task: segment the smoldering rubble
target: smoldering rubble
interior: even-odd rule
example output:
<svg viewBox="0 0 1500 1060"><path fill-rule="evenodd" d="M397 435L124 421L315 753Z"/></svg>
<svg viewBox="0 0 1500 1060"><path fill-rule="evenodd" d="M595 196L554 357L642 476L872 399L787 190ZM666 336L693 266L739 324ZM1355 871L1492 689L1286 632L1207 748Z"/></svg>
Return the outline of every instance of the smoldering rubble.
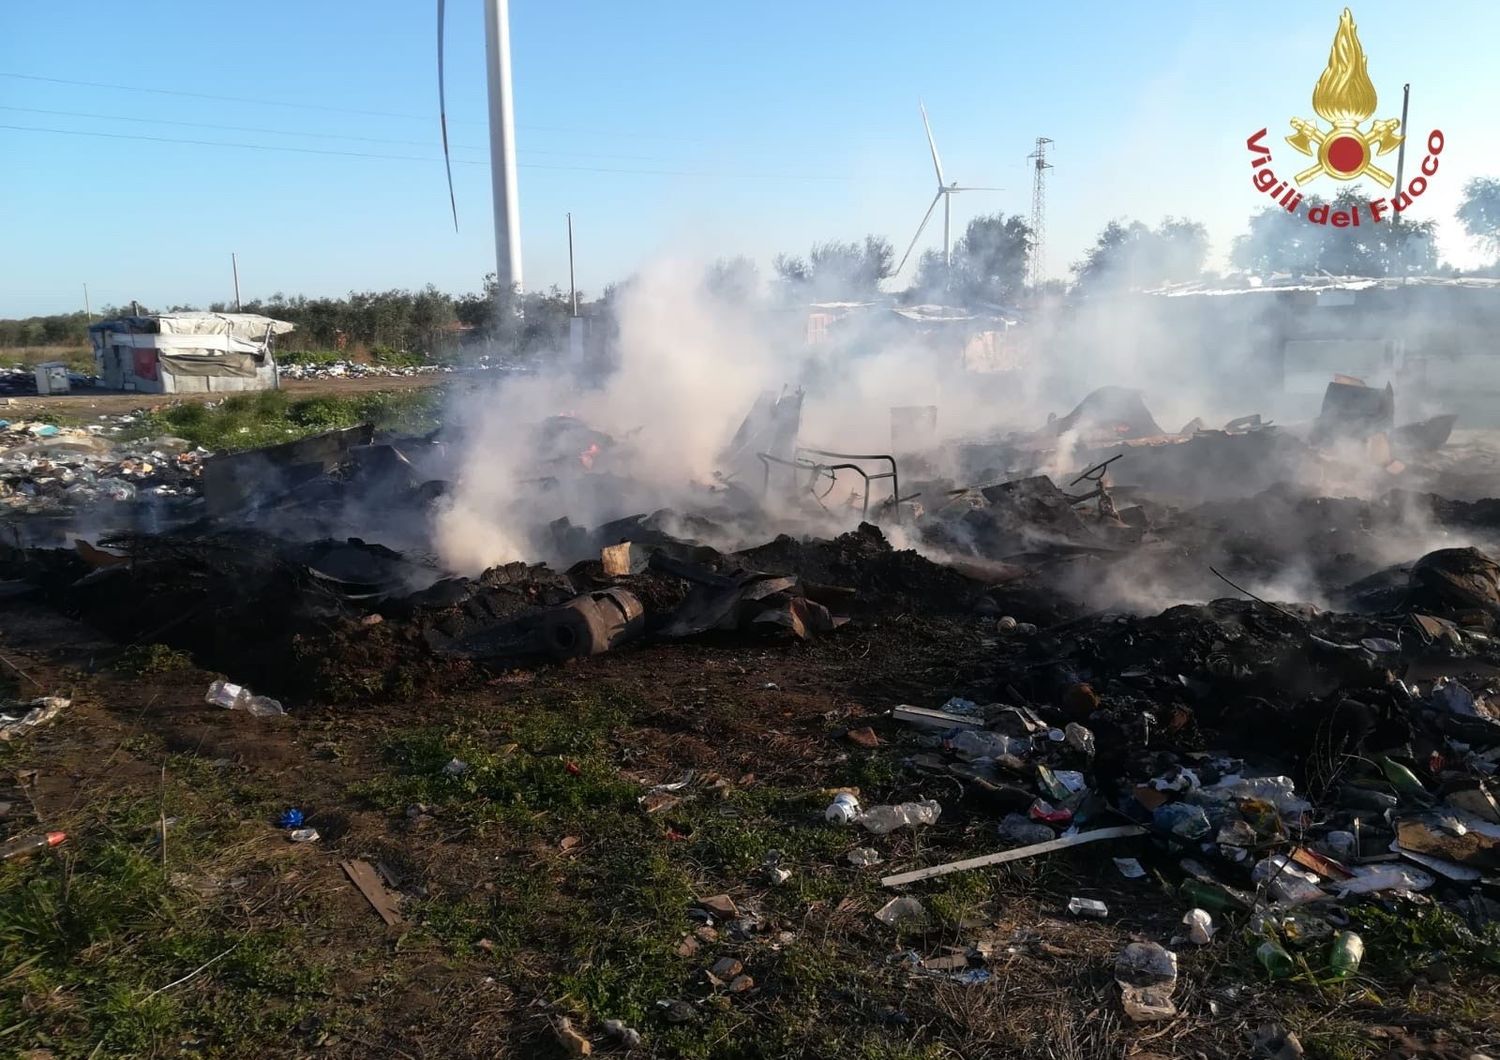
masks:
<svg viewBox="0 0 1500 1060"><path fill-rule="evenodd" d="M999 848L960 862L909 862L883 882L894 889L1001 859L1032 857L1081 841L1131 842L1181 861L1177 889L1195 914L1248 916L1280 948L1322 944L1354 895L1427 892L1478 926L1496 917L1494 872L1500 868L1500 499L1442 495L1445 483L1474 481L1447 448L1452 418L1398 423L1392 390L1335 379L1314 421L1282 426L1258 414L1164 430L1144 392L1103 387L1066 411L1003 429L939 438L933 410L891 409L893 452L864 452L809 433L804 392L793 386L760 394L705 459L714 469L663 494L658 473L640 476L642 438L597 429L579 414L540 416L514 431L505 464L506 541L532 553L466 570L436 545L464 487L452 471L475 456L460 426L408 437L357 427L244 453L207 456L167 510L156 497L104 502L69 539L15 535L0 550L7 591L80 619L124 644L166 643L299 711L366 709L532 667L572 664L583 682L597 667L690 640L707 652L812 652L851 636L894 637L904 615L939 616L984 649L983 672L899 706L859 740L890 742L904 752L900 781L917 802L838 811L872 832L990 820ZM1126 1015L1145 1022L1171 1015L1170 980L1155 981L1148 1002L1122 977ZM890 917L921 914L911 894L892 902ZM128 506L158 505L149 521Z"/></svg>

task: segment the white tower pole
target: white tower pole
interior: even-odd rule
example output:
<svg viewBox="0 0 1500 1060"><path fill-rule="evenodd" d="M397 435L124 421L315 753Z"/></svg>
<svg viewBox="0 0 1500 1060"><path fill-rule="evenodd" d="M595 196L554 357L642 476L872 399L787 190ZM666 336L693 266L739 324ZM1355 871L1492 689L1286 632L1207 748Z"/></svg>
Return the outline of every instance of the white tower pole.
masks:
<svg viewBox="0 0 1500 1060"><path fill-rule="evenodd" d="M944 234L943 238L945 266L951 269L951 237L950 233L951 211L951 191L943 194L944 206Z"/></svg>
<svg viewBox="0 0 1500 1060"><path fill-rule="evenodd" d="M523 282L518 199L508 8L508 0L484 0L489 103L489 116L493 201L497 264L496 278L501 293L520 288Z"/></svg>

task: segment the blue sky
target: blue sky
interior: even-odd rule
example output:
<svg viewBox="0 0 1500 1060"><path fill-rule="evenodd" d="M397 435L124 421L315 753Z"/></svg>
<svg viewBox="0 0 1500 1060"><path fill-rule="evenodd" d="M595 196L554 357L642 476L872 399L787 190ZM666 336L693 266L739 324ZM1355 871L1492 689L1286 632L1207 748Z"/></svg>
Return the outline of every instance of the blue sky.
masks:
<svg viewBox="0 0 1500 1060"><path fill-rule="evenodd" d="M883 234L902 250L935 189L916 104L925 99L949 179L1007 189L957 198L955 229L978 211L1030 212L1029 153L1038 134L1055 139L1048 189L1046 271L1061 277L1110 218L1191 217L1207 224L1219 256L1262 200L1250 187L1245 137L1267 125L1275 158L1290 175L1298 157L1282 142L1290 116L1313 117L1309 100L1344 3L1261 4L916 2L735 2L511 0L526 285L567 284L565 212L574 212L580 288L593 293L660 254L752 255L767 272L772 255L826 239ZM238 252L245 297L420 285L472 290L493 266L480 0L449 0L449 110L461 231L453 233L440 157L436 112L434 4L421 0L265 0L255 5L158 0L74 0L6 5L0 17L0 225L0 316L77 308L86 282L94 303L204 303L231 295L230 251ZM1369 0L1353 6L1384 116L1399 116L1401 82L1411 81L1413 141L1440 126L1447 140L1439 172L1412 215L1439 219L1444 256L1462 266L1480 262L1450 217L1467 178L1500 174L1500 68L1493 60L1500 5L1480 0L1420 5ZM140 137L301 148L301 152L151 141Z"/></svg>

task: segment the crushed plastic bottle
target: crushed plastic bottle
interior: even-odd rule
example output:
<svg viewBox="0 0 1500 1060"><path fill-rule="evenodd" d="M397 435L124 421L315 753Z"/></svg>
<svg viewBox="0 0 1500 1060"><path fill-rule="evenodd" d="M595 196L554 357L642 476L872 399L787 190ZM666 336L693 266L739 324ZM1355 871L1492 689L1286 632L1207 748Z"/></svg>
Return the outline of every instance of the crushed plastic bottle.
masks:
<svg viewBox="0 0 1500 1060"><path fill-rule="evenodd" d="M971 761L982 758L999 758L1007 755L1021 757L1033 750L1033 743L1028 739L1022 739L987 730L964 730L956 733L947 740L948 745L962 760Z"/></svg>
<svg viewBox="0 0 1500 1060"><path fill-rule="evenodd" d="M1115 967L1115 978L1121 989L1124 1011L1131 1020L1141 1022L1171 1018L1178 1011L1171 997L1177 980L1177 959L1175 954L1156 943L1145 942L1128 944L1118 956Z"/></svg>
<svg viewBox="0 0 1500 1060"><path fill-rule="evenodd" d="M1335 977L1341 979L1350 977L1357 972L1364 954L1364 945L1361 937L1356 932L1342 931L1335 936L1330 960L1331 971Z"/></svg>
<svg viewBox="0 0 1500 1060"><path fill-rule="evenodd" d="M937 820L941 812L941 805L932 799L893 805L875 806L856 817L855 821L872 834L884 835L903 827L929 826Z"/></svg>
<svg viewBox="0 0 1500 1060"><path fill-rule="evenodd" d="M1064 730L1064 737L1068 746L1089 758L1093 758L1096 750L1094 735L1089 729L1075 722L1068 722Z"/></svg>
<svg viewBox="0 0 1500 1060"><path fill-rule="evenodd" d="M224 680L219 680L212 683L205 698L208 703L232 710L242 710L256 717L283 715L285 711L279 702L268 697L254 695L248 689Z"/></svg>
<svg viewBox="0 0 1500 1060"><path fill-rule="evenodd" d="M891 900L873 914L876 919L891 927L902 920L926 918L926 909L919 900L911 896L901 896Z"/></svg>

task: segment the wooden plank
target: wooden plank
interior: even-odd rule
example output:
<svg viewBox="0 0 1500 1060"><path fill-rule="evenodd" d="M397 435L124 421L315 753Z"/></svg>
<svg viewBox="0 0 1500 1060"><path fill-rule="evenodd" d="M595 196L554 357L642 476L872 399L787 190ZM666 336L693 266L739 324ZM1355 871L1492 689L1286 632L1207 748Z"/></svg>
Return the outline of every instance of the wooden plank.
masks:
<svg viewBox="0 0 1500 1060"><path fill-rule="evenodd" d="M887 887L897 886L958 872L1027 858L1104 840L1147 835L1147 828L1133 825L1106 828L969 859L935 866L882 878L881 885Z"/></svg>
<svg viewBox="0 0 1500 1060"><path fill-rule="evenodd" d="M359 890L388 926L402 923L402 917L397 908L397 899L384 886L375 870L368 862L361 860L341 861L340 866L351 881Z"/></svg>

